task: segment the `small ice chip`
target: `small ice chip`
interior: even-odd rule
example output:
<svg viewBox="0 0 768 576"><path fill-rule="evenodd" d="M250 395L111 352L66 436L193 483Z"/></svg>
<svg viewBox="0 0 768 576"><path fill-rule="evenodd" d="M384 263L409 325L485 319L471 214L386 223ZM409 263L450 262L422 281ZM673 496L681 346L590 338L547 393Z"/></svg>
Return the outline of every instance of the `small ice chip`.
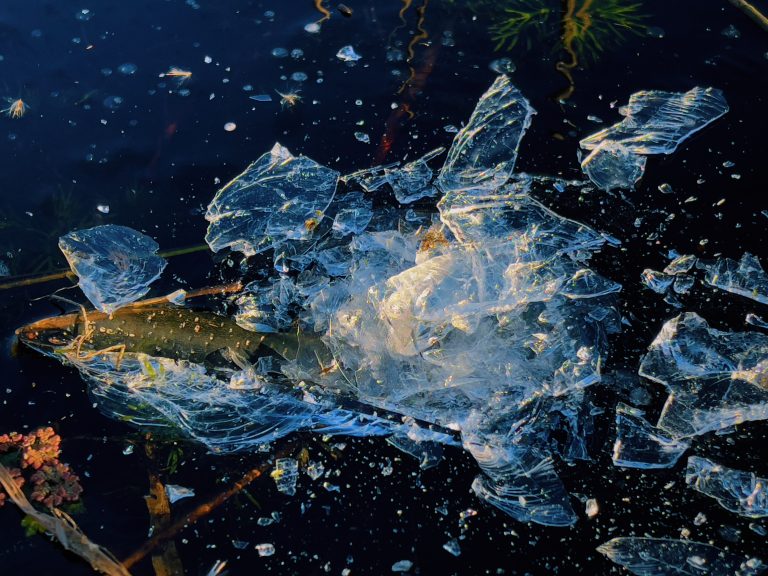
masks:
<svg viewBox="0 0 768 576"><path fill-rule="evenodd" d="M193 497L196 495L193 489L187 488L182 486L170 484L166 484L165 489L169 500L171 504L172 504L184 498Z"/></svg>
<svg viewBox="0 0 768 576"><path fill-rule="evenodd" d="M259 557L266 557L271 556L275 554L275 548L273 544L269 543L256 544L255 548L258 553Z"/></svg>
<svg viewBox="0 0 768 576"><path fill-rule="evenodd" d="M311 34L314 34L320 32L321 27L319 23L315 22L312 22L305 25L304 28L305 31Z"/></svg>
<svg viewBox="0 0 768 576"><path fill-rule="evenodd" d="M271 95L267 94L256 94L258 95L253 95L249 96L249 99L260 102L268 102L272 101L272 99Z"/></svg>
<svg viewBox="0 0 768 576"><path fill-rule="evenodd" d="M663 183L658 186L659 191L663 193L664 194L672 194L675 192L674 191L670 184L666 183Z"/></svg>
<svg viewBox="0 0 768 576"><path fill-rule="evenodd" d="M593 498L591 498L586 501L585 512L588 518L592 518L596 516L599 512L599 506L597 500Z"/></svg>
<svg viewBox="0 0 768 576"><path fill-rule="evenodd" d="M370 137L367 133L361 132L355 132L354 137L359 141L368 144L370 143Z"/></svg>
<svg viewBox="0 0 768 576"><path fill-rule="evenodd" d="M336 54L337 58L343 61L348 62L356 62L362 58L361 54L360 56L350 44L341 48Z"/></svg>
<svg viewBox="0 0 768 576"><path fill-rule="evenodd" d="M110 211L110 206L107 204L98 204L96 208L98 211L104 214L108 214Z"/></svg>
<svg viewBox="0 0 768 576"><path fill-rule="evenodd" d="M273 57L280 58L284 58L288 56L289 54L288 50L284 48L280 47L275 47L277 48L272 49L271 54Z"/></svg>
<svg viewBox="0 0 768 576"><path fill-rule="evenodd" d="M232 132L236 130L237 126L236 123L232 122L226 122L224 126L224 130L228 132Z"/></svg>
<svg viewBox="0 0 768 576"><path fill-rule="evenodd" d="M452 555L456 557L461 556L461 549L458 540L454 538L443 544L443 549Z"/></svg>
<svg viewBox="0 0 768 576"><path fill-rule="evenodd" d="M413 566L413 562L409 560L401 560L394 563L391 568L392 572L406 572L410 570Z"/></svg>

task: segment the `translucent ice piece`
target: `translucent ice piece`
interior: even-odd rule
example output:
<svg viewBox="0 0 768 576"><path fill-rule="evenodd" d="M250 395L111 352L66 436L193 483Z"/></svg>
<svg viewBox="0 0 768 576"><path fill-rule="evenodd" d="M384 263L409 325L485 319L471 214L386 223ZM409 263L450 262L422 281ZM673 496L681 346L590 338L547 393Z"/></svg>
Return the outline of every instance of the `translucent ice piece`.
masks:
<svg viewBox="0 0 768 576"><path fill-rule="evenodd" d="M78 277L78 284L91 303L100 311L110 313L122 306L143 297L149 290L149 285L158 278L166 265L166 261L156 254L159 247L155 241L147 236L127 227L109 224L83 230L70 232L59 239L59 246L66 258L72 270Z"/></svg>
<svg viewBox="0 0 768 576"><path fill-rule="evenodd" d="M688 460L686 472L686 483L696 490L717 500L719 504L728 510L750 518L759 518L768 516L768 479L758 477L753 473L727 468L703 457L691 456Z"/></svg>
<svg viewBox="0 0 768 576"><path fill-rule="evenodd" d="M675 278L665 273L663 273L650 269L644 269L641 275L641 280L643 284L658 294L665 294L672 284Z"/></svg>
<svg viewBox="0 0 768 576"><path fill-rule="evenodd" d="M319 222L335 194L339 173L323 166L304 156L295 157L277 142L270 152L263 155L238 176L218 191L208 208L205 219L209 222L206 240L213 251L217 252L227 247L250 256L270 248L276 240L300 240L308 238Z"/></svg>
<svg viewBox="0 0 768 576"><path fill-rule="evenodd" d="M476 477L471 487L478 496L522 522L532 521L549 526L567 526L577 522L577 517L570 504L568 494L554 468L552 458L538 448L504 447L496 447L487 443L477 444L474 439L465 440L465 446L475 458L485 474Z"/></svg>
<svg viewBox="0 0 768 576"><path fill-rule="evenodd" d="M628 104L618 110L625 117L622 121L580 140L580 147L592 152L582 161L582 169L598 187L607 190L614 188L633 188L644 172L646 154L671 154L681 142L727 112L728 108L721 91L711 88L696 87L684 93L653 91L640 91L631 95Z"/></svg>
<svg viewBox="0 0 768 576"><path fill-rule="evenodd" d="M724 332L710 328L704 320L695 313L685 313L665 323L642 360L639 371L641 375L665 385L670 393L657 425L676 439L685 438L723 429L745 421L768 419L768 335L755 332Z"/></svg>
<svg viewBox="0 0 768 576"><path fill-rule="evenodd" d="M298 475L298 464L297 460L289 458L276 459L274 470L269 474L275 481L278 491L290 496L296 495L296 486Z"/></svg>
<svg viewBox="0 0 768 576"><path fill-rule="evenodd" d="M362 194L358 192L354 192L344 197L342 205L336 214L332 227L335 235L342 236L353 234L359 234L363 232L370 222L373 216L372 209L372 203L364 198Z"/></svg>
<svg viewBox="0 0 768 576"><path fill-rule="evenodd" d="M193 489L187 488L182 486L170 484L166 484L165 487L166 493L171 504L185 498L194 497L195 493Z"/></svg>
<svg viewBox="0 0 768 576"><path fill-rule="evenodd" d="M657 91L640 91L631 95L627 105L619 108L619 113L625 117L622 121L580 140L581 149L594 150L602 143L608 141L621 144L630 152L643 155L656 154L672 154L679 144L691 135L725 114L729 108L721 91L713 88L696 87L684 93Z"/></svg>
<svg viewBox="0 0 768 576"><path fill-rule="evenodd" d="M621 565L634 574L641 576L658 576L683 575L687 576L704 575L718 576L727 574L737 576L755 576L764 572L766 566L756 558L746 558L707 544L683 540L641 537L617 537L599 546L597 550L615 563Z"/></svg>
<svg viewBox="0 0 768 576"><path fill-rule="evenodd" d="M697 257L692 255L681 255L675 257L662 271L666 274L673 275L683 274L689 272L697 262Z"/></svg>
<svg viewBox="0 0 768 576"><path fill-rule="evenodd" d="M347 45L338 50L336 55L338 59L347 62L355 62L363 58L355 50L351 45Z"/></svg>
<svg viewBox="0 0 768 576"><path fill-rule="evenodd" d="M427 162L445 151L442 147L428 153L422 157L405 165L401 168L387 171L386 178L393 190L397 201L401 204L411 203L422 198L437 195L437 190L430 183L433 173Z"/></svg>
<svg viewBox="0 0 768 576"><path fill-rule="evenodd" d="M616 410L616 423L617 435L613 449L613 462L616 466L647 469L658 468L668 468L674 466L679 458L690 446L687 442L670 439L644 419L642 411L620 403Z"/></svg>
<svg viewBox="0 0 768 576"><path fill-rule="evenodd" d="M455 137L437 181L440 189L444 192L449 190L467 187L490 181L497 185L501 184L511 176L515 165L519 144L535 113L527 101L506 75L500 75L481 97L468 123Z"/></svg>
<svg viewBox="0 0 768 576"><path fill-rule="evenodd" d="M582 170L598 188L608 191L615 189L633 189L644 173L647 157L636 154L620 143L608 140L594 148L581 162Z"/></svg>
<svg viewBox="0 0 768 576"><path fill-rule="evenodd" d="M711 265L700 261L696 266L706 271L705 281L714 287L755 300L764 304L768 304L768 276L755 256L749 253L744 253L742 257L738 262L729 258L720 258Z"/></svg>

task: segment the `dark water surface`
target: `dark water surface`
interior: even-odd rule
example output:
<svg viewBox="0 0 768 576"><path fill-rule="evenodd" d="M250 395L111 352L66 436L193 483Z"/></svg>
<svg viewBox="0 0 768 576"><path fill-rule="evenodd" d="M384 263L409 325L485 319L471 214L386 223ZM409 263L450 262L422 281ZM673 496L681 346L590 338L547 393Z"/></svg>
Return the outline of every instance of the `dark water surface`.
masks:
<svg viewBox="0 0 768 576"><path fill-rule="evenodd" d="M30 107L22 119L0 118L0 260L14 276L65 269L56 239L70 230L111 222L149 233L165 249L200 244L205 232L204 210L218 188L276 142L344 173L406 156L411 159L453 140L445 125L461 126L496 74L488 64L509 57L517 69L510 76L538 112L520 150L517 170L579 178L578 140L601 126L619 119L614 107L640 89L684 91L698 85L723 89L731 112L665 157L652 157L638 189L622 197L603 193L551 195L540 199L553 209L621 239L622 246L599 255L594 268L623 286L620 306L632 325L614 338L607 372L630 373L664 321L679 313L639 283L642 268L663 269L670 249L706 257L752 252L767 263L766 130L768 35L726 1L637 1L636 21L595 26L594 42L572 45L580 63L572 70L573 88L555 66L568 59L561 16L570 2L356 1L346 2L355 12L347 19L335 10L318 34L307 33L303 26L322 17L309 0L276 2L153 0L83 2L6 0L0 4L0 97L22 98ZM341 492L328 492L302 474L295 498L281 495L266 475L174 539L187 574L205 574L216 560L228 560L229 574L388 574L396 561L408 559L418 574L600 574L618 570L594 548L614 536L643 535L677 538L686 528L694 539L748 555L765 555L765 538L749 528L749 522L685 487L682 466L653 473L613 468L610 459L615 392L596 385L595 402L608 410L592 441L594 462L558 469L569 493L598 499L601 513L566 529L520 524L479 500L468 490L477 467L466 453L450 449L440 466L421 472L418 462L380 440L324 440L307 433L272 447L305 447L333 471L330 480ZM177 516L228 488L246 471L265 462L271 453L216 458L192 443L154 441L155 455L147 458L141 432L108 419L92 407L78 372L13 345L13 329L58 310L41 297L69 283L57 282L0 292L0 319L5 346L0 358L0 433L52 425L63 438L63 457L82 478L84 509L74 517L87 535L124 559L146 541L149 523L144 502L150 470L159 470L164 481L194 488L198 496L173 506ZM15 508L0 507L0 574L89 574L89 567L41 536L26 538ZM700 438L694 448L726 464L768 476L761 450L768 438L765 423L750 423L727 435ZM152 294L216 283L237 276L222 259L200 252L174 258ZM768 313L760 304L700 287L682 301L717 327L744 331L744 312ZM523 31L514 48L497 50L489 28L503 21L506 8L536 9L549 6L556 16ZM352 45L363 58L352 67L335 57L341 46ZM160 75L175 66L193 72L184 84ZM302 99L293 107L281 107L278 93L297 92ZM458 537L462 555L453 558L442 545ZM272 542L277 553L260 558L253 546ZM259 527L257 517L281 514L281 522ZM627 2L594 0L596 7L635 6ZM154 574L147 559L132 570L136 574ZM705 525L692 524L699 511L708 516ZM356 131L370 135L370 144L355 139ZM661 183L671 184L674 195L658 191ZM270 93L271 103L248 98ZM740 37L721 34L732 24ZM288 51L284 58L272 54L277 47ZM428 198L418 208L435 209ZM232 540L250 544L238 550Z"/></svg>

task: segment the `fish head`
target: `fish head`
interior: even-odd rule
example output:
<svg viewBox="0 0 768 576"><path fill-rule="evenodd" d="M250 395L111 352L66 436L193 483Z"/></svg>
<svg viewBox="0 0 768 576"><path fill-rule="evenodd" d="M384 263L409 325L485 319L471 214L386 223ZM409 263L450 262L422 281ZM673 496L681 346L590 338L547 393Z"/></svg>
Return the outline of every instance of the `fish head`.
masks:
<svg viewBox="0 0 768 576"><path fill-rule="evenodd" d="M82 322L81 315L77 313L45 318L16 329L17 340L22 344L44 354L52 355L62 350L73 346L79 333Z"/></svg>

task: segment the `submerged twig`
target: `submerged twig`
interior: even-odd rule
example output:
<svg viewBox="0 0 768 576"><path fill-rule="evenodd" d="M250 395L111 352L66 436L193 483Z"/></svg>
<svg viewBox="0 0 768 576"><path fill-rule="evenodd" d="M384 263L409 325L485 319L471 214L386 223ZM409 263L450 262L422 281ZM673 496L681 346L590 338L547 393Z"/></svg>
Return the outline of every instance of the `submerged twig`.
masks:
<svg viewBox="0 0 768 576"><path fill-rule="evenodd" d="M729 2L740 10L764 30L768 33L768 18L754 6L745 0L729 0Z"/></svg>
<svg viewBox="0 0 768 576"><path fill-rule="evenodd" d="M90 563L94 569L110 576L130 576L128 570L107 550L89 540L70 516L56 508L51 508L51 514L44 513L34 508L17 484L7 468L0 463L0 483L8 495L21 511L32 518L57 539L64 548L74 553Z"/></svg>

